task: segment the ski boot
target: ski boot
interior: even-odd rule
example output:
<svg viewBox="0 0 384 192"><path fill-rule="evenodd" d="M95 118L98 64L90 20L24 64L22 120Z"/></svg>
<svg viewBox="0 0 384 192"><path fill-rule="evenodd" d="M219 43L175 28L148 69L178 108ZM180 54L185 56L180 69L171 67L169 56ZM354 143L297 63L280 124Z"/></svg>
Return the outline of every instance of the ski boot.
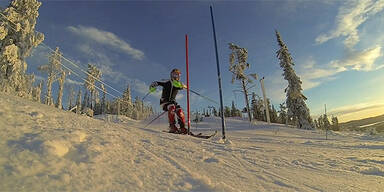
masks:
<svg viewBox="0 0 384 192"><path fill-rule="evenodd" d="M179 133L179 129L174 125L176 124L170 124L170 128L169 133Z"/></svg>
<svg viewBox="0 0 384 192"><path fill-rule="evenodd" d="M186 128L185 127L181 127L179 131L181 135L182 134L187 134L188 132Z"/></svg>

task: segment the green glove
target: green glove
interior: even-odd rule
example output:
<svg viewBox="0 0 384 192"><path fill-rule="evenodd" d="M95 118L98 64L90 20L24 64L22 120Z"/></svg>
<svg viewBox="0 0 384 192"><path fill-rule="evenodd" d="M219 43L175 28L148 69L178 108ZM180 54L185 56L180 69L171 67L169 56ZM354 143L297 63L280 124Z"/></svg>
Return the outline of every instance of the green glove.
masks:
<svg viewBox="0 0 384 192"><path fill-rule="evenodd" d="M152 93L156 91L156 87L150 87L149 90L150 93Z"/></svg>

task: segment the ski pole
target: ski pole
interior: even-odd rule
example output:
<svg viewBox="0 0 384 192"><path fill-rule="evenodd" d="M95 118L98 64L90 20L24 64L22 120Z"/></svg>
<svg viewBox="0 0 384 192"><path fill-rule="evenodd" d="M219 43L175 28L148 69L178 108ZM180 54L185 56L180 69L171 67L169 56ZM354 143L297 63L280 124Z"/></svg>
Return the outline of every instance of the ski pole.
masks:
<svg viewBox="0 0 384 192"><path fill-rule="evenodd" d="M155 92L156 90L156 88L155 87L151 87L150 86L149 91L143 98L142 100L143 102L145 98L151 93Z"/></svg>
<svg viewBox="0 0 384 192"><path fill-rule="evenodd" d="M149 125L159 118L168 111L165 111L163 112L156 117L147 124L144 128L148 127Z"/></svg>
<svg viewBox="0 0 384 192"><path fill-rule="evenodd" d="M202 95L197 92L190 89L191 92L197 95L210 101L218 105L219 103L212 99L208 97Z"/></svg>
<svg viewBox="0 0 384 192"><path fill-rule="evenodd" d="M142 99L143 102L144 100L151 92L148 92Z"/></svg>

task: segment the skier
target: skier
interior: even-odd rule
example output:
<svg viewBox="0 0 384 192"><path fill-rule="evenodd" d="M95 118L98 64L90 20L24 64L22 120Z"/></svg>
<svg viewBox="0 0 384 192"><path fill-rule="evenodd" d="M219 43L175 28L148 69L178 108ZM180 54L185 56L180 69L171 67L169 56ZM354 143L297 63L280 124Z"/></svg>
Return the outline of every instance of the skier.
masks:
<svg viewBox="0 0 384 192"><path fill-rule="evenodd" d="M181 83L180 80L181 73L179 69L173 69L170 74L170 80L162 81L154 81L150 86L150 90L151 92L155 91L157 86L161 86L163 87L162 91L162 95L160 101L160 105L164 111L168 111L168 117L170 129L169 132L174 133L187 134L188 132L185 126L185 118L184 113L181 107L177 103L175 99L177 94L179 90L185 89L188 87ZM178 122L180 129L176 128L175 115L177 115Z"/></svg>

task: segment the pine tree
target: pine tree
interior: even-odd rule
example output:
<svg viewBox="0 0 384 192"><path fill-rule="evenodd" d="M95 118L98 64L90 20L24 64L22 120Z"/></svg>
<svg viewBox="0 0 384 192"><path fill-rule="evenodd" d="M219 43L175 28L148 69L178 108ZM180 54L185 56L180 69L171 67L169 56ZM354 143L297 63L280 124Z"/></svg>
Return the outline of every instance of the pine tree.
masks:
<svg viewBox="0 0 384 192"><path fill-rule="evenodd" d="M287 120L288 122L287 115L287 109L285 105L285 103L283 103L279 105L280 110L279 111L279 122L283 124L287 124L288 123Z"/></svg>
<svg viewBox="0 0 384 192"><path fill-rule="evenodd" d="M27 67L25 60L30 55L33 48L38 46L44 39L44 34L35 31L35 27L38 14L38 10L41 4L41 3L35 0L31 0L27 1L23 0L13 0L5 10L1 10L0 31L0 84L1 90L8 92L13 92L22 97L32 98L31 94L33 90L31 86L33 82L34 76L25 74Z"/></svg>
<svg viewBox="0 0 384 192"><path fill-rule="evenodd" d="M336 131L340 131L340 129L338 119L336 116L334 116L331 118L332 124L332 130Z"/></svg>
<svg viewBox="0 0 384 192"><path fill-rule="evenodd" d="M41 100L41 93L43 81L41 80L37 87L33 87L32 90L32 95L33 101L39 102L40 104Z"/></svg>
<svg viewBox="0 0 384 192"><path fill-rule="evenodd" d="M37 88L36 97L36 101L40 103L41 103L41 97L43 82L43 80L41 80Z"/></svg>
<svg viewBox="0 0 384 192"><path fill-rule="evenodd" d="M331 126L331 125L326 114L324 114L323 117L322 121L323 119L323 125L325 130L330 130Z"/></svg>
<svg viewBox="0 0 384 192"><path fill-rule="evenodd" d="M230 65L229 72L230 70L233 74L232 79L232 84L236 80L240 81L241 87L241 89L244 94L245 98L245 102L247 110L248 116L249 121L251 121L251 113L249 103L248 95L249 85L253 82L251 78L249 77L251 77L256 80L258 75L254 74L249 74L248 76L245 72L245 70L249 68L251 64L247 63L248 53L247 49L243 48L240 47L232 43L229 43L229 47L232 51L230 55L229 62L230 60Z"/></svg>
<svg viewBox="0 0 384 192"><path fill-rule="evenodd" d="M62 70L61 75L59 79L59 89L57 101L56 106L57 108L62 109L62 100L64 88L64 84L66 75L65 71L63 71Z"/></svg>
<svg viewBox="0 0 384 192"><path fill-rule="evenodd" d="M217 112L216 108L213 108L213 114L216 118L218 116L218 112Z"/></svg>
<svg viewBox="0 0 384 192"><path fill-rule="evenodd" d="M274 106L273 104L270 112L271 116L271 122L274 123L278 123L278 117L277 112Z"/></svg>
<svg viewBox="0 0 384 192"><path fill-rule="evenodd" d="M138 120L142 119L145 115L143 113L143 104L141 100L137 95L135 98L135 99L134 103L133 108L132 118Z"/></svg>
<svg viewBox="0 0 384 192"><path fill-rule="evenodd" d="M89 90L85 90L84 97L81 105L81 109L84 109L89 107L88 100L89 100L88 91Z"/></svg>
<svg viewBox="0 0 384 192"><path fill-rule="evenodd" d="M76 107L77 105L76 109L76 113L79 114L80 114L82 108L81 105L81 89L79 89L76 102Z"/></svg>
<svg viewBox="0 0 384 192"><path fill-rule="evenodd" d="M264 116L262 110L264 103L260 97L261 96L259 96L253 92L252 95L252 99L251 101L252 107L251 109L253 114L253 118L260 121L264 120Z"/></svg>
<svg viewBox="0 0 384 192"><path fill-rule="evenodd" d="M240 116L239 112L240 113L239 111L235 106L234 100L233 102L232 100L231 113L231 117L236 117Z"/></svg>
<svg viewBox="0 0 384 192"><path fill-rule="evenodd" d="M318 121L318 128L321 129L325 129L324 122L323 114L322 116L321 114L318 118L317 123Z"/></svg>
<svg viewBox="0 0 384 192"><path fill-rule="evenodd" d="M121 114L126 116L128 117L132 117L132 113L133 107L131 93L130 85L128 84L126 89L123 94L121 100Z"/></svg>
<svg viewBox="0 0 384 192"><path fill-rule="evenodd" d="M62 60L62 53L60 52L58 47L56 47L56 50L50 55L49 59L49 63L38 67L38 70L44 73L47 73L48 77L47 78L47 91L45 96L44 103L48 105L54 105L53 99L52 96L52 85L57 78L57 75L62 72L61 64Z"/></svg>
<svg viewBox="0 0 384 192"><path fill-rule="evenodd" d="M106 112L106 90L103 83L102 85L101 83L101 88L103 92L102 102L101 107L101 114L105 114Z"/></svg>
<svg viewBox="0 0 384 192"><path fill-rule="evenodd" d="M316 129L320 129L319 125L317 120L315 118L314 123Z"/></svg>
<svg viewBox="0 0 384 192"><path fill-rule="evenodd" d="M75 93L73 88L74 87L70 86L68 102L68 110L71 110L74 106L75 103L74 102Z"/></svg>
<svg viewBox="0 0 384 192"><path fill-rule="evenodd" d="M100 70L96 68L97 67L91 64L88 64L88 68L87 73L88 75L86 80L84 83L85 88L91 93L88 104L91 109L94 110L94 106L96 105L98 96L98 92L95 87L96 80L98 80L101 78L101 74Z"/></svg>
<svg viewBox="0 0 384 192"><path fill-rule="evenodd" d="M283 76L288 82L288 86L285 90L286 94L286 103L288 110L288 117L293 119L298 122L297 127L303 129L314 129L313 123L310 114L309 110L305 103L306 97L302 93L302 89L301 85L302 83L300 79L296 74L293 68L294 64L291 56L286 45L282 40L280 35L278 31L276 31L276 35L278 43L280 48L277 52L277 57L279 58L281 67L284 71Z"/></svg>
<svg viewBox="0 0 384 192"><path fill-rule="evenodd" d="M231 111L229 107L227 106L225 106L224 109L224 116L226 117L230 117L231 115Z"/></svg>

